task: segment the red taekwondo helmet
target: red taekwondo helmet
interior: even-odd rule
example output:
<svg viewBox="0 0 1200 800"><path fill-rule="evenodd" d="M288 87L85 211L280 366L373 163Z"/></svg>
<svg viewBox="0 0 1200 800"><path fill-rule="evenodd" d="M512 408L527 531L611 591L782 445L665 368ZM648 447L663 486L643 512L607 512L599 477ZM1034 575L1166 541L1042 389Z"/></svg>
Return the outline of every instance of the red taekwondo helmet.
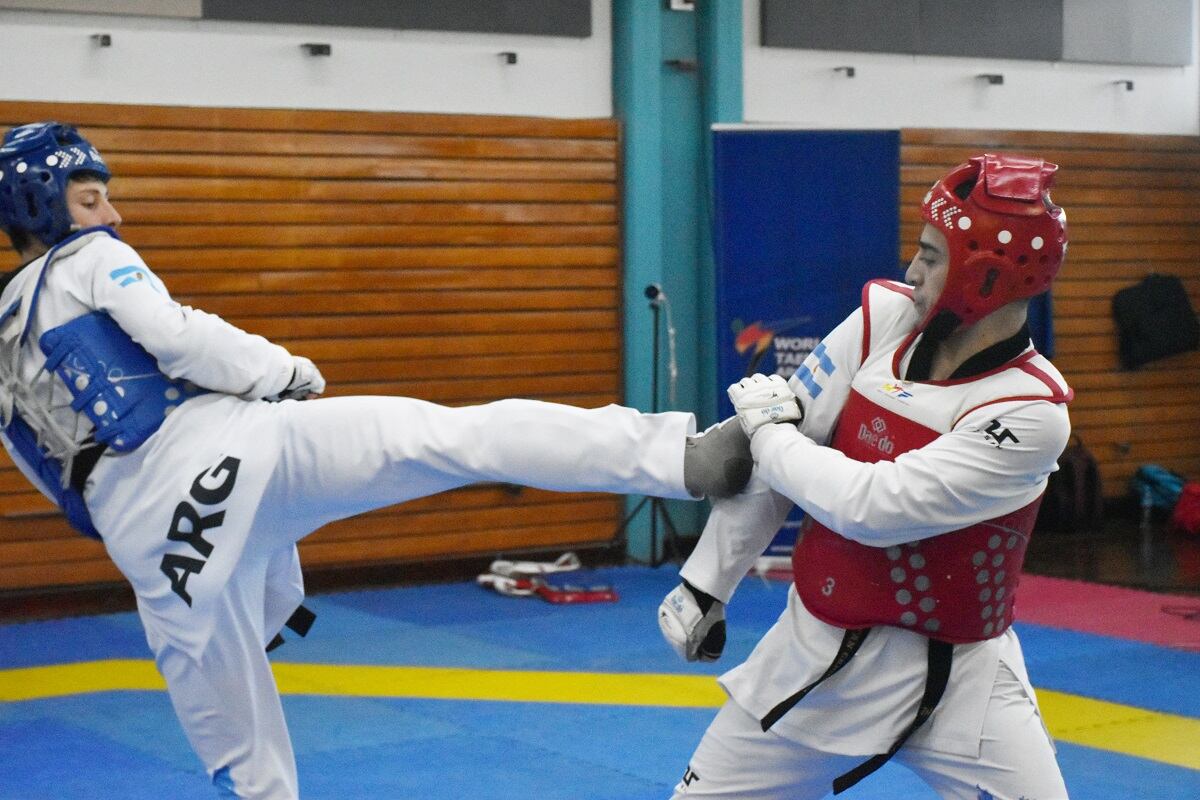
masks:
<svg viewBox="0 0 1200 800"><path fill-rule="evenodd" d="M1067 248L1066 216L1063 209L1053 204L1048 193L1059 166L1039 159L1018 156L985 154L971 158L938 181L924 197L922 213L924 219L944 234L949 244L949 268L943 292L918 327L924 328L938 313L948 311L955 315L963 326L971 325L1011 301L1035 296L1047 290L1061 265Z"/></svg>

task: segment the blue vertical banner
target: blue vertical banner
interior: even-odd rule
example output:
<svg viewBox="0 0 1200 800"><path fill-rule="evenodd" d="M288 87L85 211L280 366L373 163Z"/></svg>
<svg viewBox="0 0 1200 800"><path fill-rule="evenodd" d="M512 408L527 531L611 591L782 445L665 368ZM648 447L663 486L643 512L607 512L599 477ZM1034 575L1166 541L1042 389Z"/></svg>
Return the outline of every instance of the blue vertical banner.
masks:
<svg viewBox="0 0 1200 800"><path fill-rule="evenodd" d="M733 412L723 388L753 372L776 373L789 377L824 336L859 305L862 286L871 278L900 278L899 221L899 132L758 129L720 126L714 130L717 375L723 399L722 418Z"/></svg>
<svg viewBox="0 0 1200 800"><path fill-rule="evenodd" d="M714 233L718 395L721 419L733 413L724 388L753 372L791 376L821 339L859 305L862 286L872 278L901 278L899 241L899 131L797 130L714 125ZM792 519L768 552L790 552L798 520Z"/></svg>

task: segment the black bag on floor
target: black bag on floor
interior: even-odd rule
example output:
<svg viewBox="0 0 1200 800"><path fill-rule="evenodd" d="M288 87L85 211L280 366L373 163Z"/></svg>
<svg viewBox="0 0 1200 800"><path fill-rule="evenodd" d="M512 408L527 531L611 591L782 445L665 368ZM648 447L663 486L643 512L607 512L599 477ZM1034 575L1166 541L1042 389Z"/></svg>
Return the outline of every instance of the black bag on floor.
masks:
<svg viewBox="0 0 1200 800"><path fill-rule="evenodd" d="M1121 365L1127 369L1134 369L1154 360L1195 349L1200 345L1200 326L1181 280L1176 276L1151 274L1135 285L1118 291L1113 298L1112 307L1118 334Z"/></svg>
<svg viewBox="0 0 1200 800"><path fill-rule="evenodd" d="M1059 469L1050 475L1037 522L1038 530L1052 530L1070 533L1079 531L1098 530L1103 522L1103 490L1097 461L1078 436L1073 436L1072 440L1058 460Z"/></svg>

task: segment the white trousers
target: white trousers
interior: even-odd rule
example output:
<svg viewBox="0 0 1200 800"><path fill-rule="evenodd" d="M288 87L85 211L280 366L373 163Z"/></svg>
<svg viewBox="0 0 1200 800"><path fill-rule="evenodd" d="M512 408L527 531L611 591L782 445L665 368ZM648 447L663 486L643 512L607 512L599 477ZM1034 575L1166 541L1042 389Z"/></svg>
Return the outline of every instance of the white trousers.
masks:
<svg viewBox="0 0 1200 800"><path fill-rule="evenodd" d="M533 401L509 400L474 407L450 408L406 398L356 397L272 404L212 396L189 401L143 446L129 455L102 459L84 495L111 557L133 586L147 637L183 728L223 796L254 800L293 800L299 796L294 759L278 695L264 648L303 597L295 541L333 520L477 482L506 482L551 490L613 492L684 498L683 459L685 436L695 431L693 415L680 413L649 415L616 405L590 410Z"/></svg>
<svg viewBox="0 0 1200 800"><path fill-rule="evenodd" d="M904 746L891 760L910 769L946 800L1066 800L1067 792L1055 758L1054 748L1039 718L1036 707L1010 669L1001 663L982 731L978 759ZM802 745L771 732L762 732L759 721L731 700L726 702L704 735L672 797L676 800L814 800L832 795L832 781L864 761L870 754L851 756L825 753ZM879 772L863 778L863 783L879 779ZM853 788L845 796L854 797Z"/></svg>

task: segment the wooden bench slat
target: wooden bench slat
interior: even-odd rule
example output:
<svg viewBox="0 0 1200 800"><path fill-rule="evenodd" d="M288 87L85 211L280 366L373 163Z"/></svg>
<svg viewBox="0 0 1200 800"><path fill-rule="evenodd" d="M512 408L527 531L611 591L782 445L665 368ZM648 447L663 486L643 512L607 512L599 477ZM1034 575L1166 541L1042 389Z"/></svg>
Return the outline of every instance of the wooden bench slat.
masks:
<svg viewBox="0 0 1200 800"><path fill-rule="evenodd" d="M1069 184L1076 187L1125 187L1127 191L1131 189L1152 189L1156 192L1162 189L1200 188L1200 175L1193 171L1157 171L1117 170L1085 168L1071 171ZM936 166L902 165L901 170L902 185L923 186L926 190L957 162L951 159ZM1059 186L1067 184L1066 176L1059 179Z"/></svg>
<svg viewBox="0 0 1200 800"><path fill-rule="evenodd" d="M617 208L611 203L398 203L366 202L323 204L310 202L117 201L113 200L127 225L190 224L222 225L229 224L407 225L414 224L615 224Z"/></svg>
<svg viewBox="0 0 1200 800"><path fill-rule="evenodd" d="M613 182L617 177L613 161L577 161L469 159L369 158L298 156L279 156L140 154L116 154L104 157L113 174L118 176L247 177L300 177L320 180L328 178L482 180L548 180Z"/></svg>
<svg viewBox="0 0 1200 800"><path fill-rule="evenodd" d="M398 538L420 538L449 530L471 533L485 531L501 527L525 527L544 523L550 527L567 526L588 522L608 522L618 513L619 505L616 496L595 495L588 498L579 498L570 502L548 503L535 506L505 506L473 509L469 512L460 509L428 510L417 513L407 513L401 518L394 518L395 526L373 524L357 525L329 525L309 537L315 542L326 543L341 541L381 541ZM393 509L387 509L375 518L375 522L389 518Z"/></svg>
<svg viewBox="0 0 1200 800"><path fill-rule="evenodd" d="M105 156L120 153L253 154L319 156L339 155L344 156L404 158L455 158L615 160L617 142L613 139L588 139L561 137L469 136L289 132L257 132L167 129L156 128L136 129L88 126L85 132L89 139Z"/></svg>
<svg viewBox="0 0 1200 800"><path fill-rule="evenodd" d="M619 251L615 244L607 245L535 245L517 246L494 244L484 247L436 246L356 247L352 249L338 247L270 248L175 249L170 247L138 247L143 259L155 270L181 269L210 271L344 269L426 269L459 268L476 269L606 267L614 268L618 265Z"/></svg>
<svg viewBox="0 0 1200 800"><path fill-rule="evenodd" d="M360 270L346 269L322 271L280 271L258 272L248 271L217 273L202 271L185 272L156 270L173 295L192 295L273 292L296 293L327 293L358 290L365 286L373 286L380 290L433 290L560 289L616 288L617 277L612 269L570 269L446 270Z"/></svg>
<svg viewBox="0 0 1200 800"><path fill-rule="evenodd" d="M569 309L614 309L619 304L616 290L598 288L594 289L572 289L508 291L497 290L464 292L440 291L425 292L415 291L345 292L334 295L263 292L255 296L229 294L203 296L202 308L223 317L256 313L266 315L291 315L301 302L306 314L373 313L404 313L410 311L492 311L496 312Z"/></svg>
<svg viewBox="0 0 1200 800"><path fill-rule="evenodd" d="M1129 150L1069 149L1048 145L1033 150L1025 145L1005 145L991 150L998 154L1008 153L1036 157L1059 165L1061 176L1066 170L1101 169L1128 171L1144 171L1154 174L1176 170L1194 170L1200 167L1200 149L1183 149L1155 151ZM944 165L943 169L965 161L981 152L977 146L929 146L905 143L901 148L901 159L906 164Z"/></svg>
<svg viewBox="0 0 1200 800"><path fill-rule="evenodd" d="M575 332L560 333L556 332L527 335L516 332L503 336L489 334L451 336L354 339L327 345L328 339L288 339L289 348L306 353L317 362L347 357L351 351L355 358L397 358L417 356L444 357L448 354L493 355L513 354L518 355L555 353L565 358L580 351L603 350L617 350L621 339L617 332L609 330L591 333L584 337Z"/></svg>
<svg viewBox="0 0 1200 800"><path fill-rule="evenodd" d="M615 245L620 238L616 225L593 225L358 225L352 226L300 225L236 225L213 227L198 225L129 225L122 228L122 237L137 249L144 247L168 247L182 248L267 246L277 248L331 247L447 245L474 246L526 244L531 245Z"/></svg>
<svg viewBox="0 0 1200 800"><path fill-rule="evenodd" d="M615 522L585 522L562 529L543 526L469 532L449 532L421 537L409 537L380 541L352 542L340 541L325 543L318 539L305 540L300 545L301 559L311 567L410 560L452 552L463 554L480 553L487 554L553 546L568 547L611 541L615 526Z"/></svg>
<svg viewBox="0 0 1200 800"><path fill-rule="evenodd" d="M128 128L181 128L186 130L317 131L338 131L350 133L377 132L399 134L516 136L595 138L615 138L619 129L617 121L609 118L569 119L483 115L321 110L121 105L119 117L114 117L113 105L102 103L68 103L33 101L1 101L0 120L9 125L44 119L54 119L81 126L112 126L119 120L120 126Z"/></svg>
<svg viewBox="0 0 1200 800"><path fill-rule="evenodd" d="M1183 224L1142 224L1124 225L1102 224L1077 224L1071 219L1069 226L1071 248L1081 245L1091 245L1113 243L1153 243L1158 244L1179 243L1195 245L1200 243L1200 233L1195 225ZM901 226L901 240L915 243L918 239L924 223L915 221Z"/></svg>
<svg viewBox="0 0 1200 800"><path fill-rule="evenodd" d="M1091 188L1078 186L1068 183L1056 185L1051 192L1055 202L1067 209L1070 223L1079 215L1097 214L1115 218L1115 222L1123 224L1135 223L1145 215L1154 215L1161 212L1190 216L1200 199L1200 188L1191 189L1155 190L1153 206L1147 207L1142 194L1131 192L1119 185L1106 188ZM901 207L904 213L919 216L919 208L925 194L928 190L928 185L907 184L901 188Z"/></svg>
<svg viewBox="0 0 1200 800"><path fill-rule="evenodd" d="M486 313L402 314L299 318L290 316L283 318L258 317L248 318L239 327L281 343L292 343L296 337L313 338L367 338L441 334L446 335L459 335L483 333L512 334L515 330L527 333L572 332L585 336L592 331L611 330L617 322L617 309L599 310ZM237 325L238 316L230 316L227 320Z"/></svg>
<svg viewBox="0 0 1200 800"><path fill-rule="evenodd" d="M1076 132L1014 130L953 129L935 128L929 129L907 128L901 131L902 144L948 146L972 148L982 153L990 146L1033 147L1063 147L1089 149L1111 149L1121 151L1200 151L1200 143L1195 136L1173 135Z"/></svg>
<svg viewBox="0 0 1200 800"><path fill-rule="evenodd" d="M1081 414L1086 420L1086 414L1093 409L1122 408L1143 404L1158 406L1182 405L1194 402L1187 391L1181 391L1180 385L1124 387L1115 387L1098 390L1093 388L1081 389L1072 384L1076 392L1075 400L1070 404L1070 412L1073 420L1079 419Z"/></svg>
<svg viewBox="0 0 1200 800"><path fill-rule="evenodd" d="M14 564L0 565L0 585L9 590L46 589L123 582L123 577L107 557L101 554L87 560L74 562L56 562L48 564Z"/></svg>
<svg viewBox="0 0 1200 800"><path fill-rule="evenodd" d="M532 398L582 393L615 395L620 385L619 376L614 373L492 377L480 376L465 376L461 378L425 379L406 379L374 374L369 361L354 366L341 362L336 369L324 370L330 383L328 393L336 391L340 394L364 393L348 388L361 383L381 383L386 380L389 390L384 394L423 399L438 402L456 401L460 398L482 398L490 400L512 397Z"/></svg>
<svg viewBox="0 0 1200 800"><path fill-rule="evenodd" d="M166 201L203 200L215 201L360 202L467 203L476 202L515 203L527 202L586 203L616 202L617 186L612 182L557 181L387 180L313 180L299 177L257 178L127 176L118 174L110 182L110 196L119 203L137 200Z"/></svg>

